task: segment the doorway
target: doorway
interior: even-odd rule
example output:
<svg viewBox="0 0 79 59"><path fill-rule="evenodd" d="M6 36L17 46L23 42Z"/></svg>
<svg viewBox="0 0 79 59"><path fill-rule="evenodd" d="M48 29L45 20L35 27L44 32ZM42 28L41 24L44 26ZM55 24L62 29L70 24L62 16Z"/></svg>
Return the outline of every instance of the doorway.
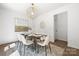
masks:
<svg viewBox="0 0 79 59"><path fill-rule="evenodd" d="M54 34L55 40L57 40L66 41L67 43L67 30L68 26L67 28L68 24L68 21L67 12L64 12L54 15Z"/></svg>

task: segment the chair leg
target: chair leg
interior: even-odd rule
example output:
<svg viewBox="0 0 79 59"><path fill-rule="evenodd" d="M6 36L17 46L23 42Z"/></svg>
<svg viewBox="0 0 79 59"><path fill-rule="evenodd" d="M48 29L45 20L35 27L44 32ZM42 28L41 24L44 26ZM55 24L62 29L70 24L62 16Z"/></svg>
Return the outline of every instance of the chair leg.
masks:
<svg viewBox="0 0 79 59"><path fill-rule="evenodd" d="M18 50L20 45L19 41L18 40L16 43L17 47Z"/></svg>
<svg viewBox="0 0 79 59"><path fill-rule="evenodd" d="M16 42L18 43L17 46L18 50L20 46L20 41Z"/></svg>
<svg viewBox="0 0 79 59"><path fill-rule="evenodd" d="M48 46L49 44L50 54L51 52L51 47L49 42Z"/></svg>
<svg viewBox="0 0 79 59"><path fill-rule="evenodd" d="M47 57L47 47L45 45L45 54Z"/></svg>
<svg viewBox="0 0 79 59"><path fill-rule="evenodd" d="M21 44L23 43L19 42L20 44L19 48L20 52L20 56L21 54Z"/></svg>
<svg viewBox="0 0 79 59"><path fill-rule="evenodd" d="M37 53L39 53L39 46L38 44Z"/></svg>
<svg viewBox="0 0 79 59"><path fill-rule="evenodd" d="M23 53L25 57L25 52L26 48L24 44L24 53Z"/></svg>

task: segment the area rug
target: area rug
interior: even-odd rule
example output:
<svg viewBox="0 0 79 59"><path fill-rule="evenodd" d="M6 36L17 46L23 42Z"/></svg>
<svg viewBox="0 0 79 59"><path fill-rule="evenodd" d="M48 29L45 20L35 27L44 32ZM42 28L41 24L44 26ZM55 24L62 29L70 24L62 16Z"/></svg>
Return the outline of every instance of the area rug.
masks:
<svg viewBox="0 0 79 59"><path fill-rule="evenodd" d="M44 48L37 45L35 50L35 47L33 45L27 46L23 45L21 42L17 42L16 45L18 52L19 50L20 56L46 56L46 54L44 53L46 53ZM47 48L47 56L62 56L64 51L64 49L62 48L51 44L51 53L49 48ZM24 50L24 48L25 48L25 49Z"/></svg>

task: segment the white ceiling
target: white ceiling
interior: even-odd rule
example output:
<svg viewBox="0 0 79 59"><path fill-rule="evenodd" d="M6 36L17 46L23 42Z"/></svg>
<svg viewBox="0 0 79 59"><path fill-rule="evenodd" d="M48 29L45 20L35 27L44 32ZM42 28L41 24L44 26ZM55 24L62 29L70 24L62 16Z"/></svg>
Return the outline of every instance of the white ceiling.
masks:
<svg viewBox="0 0 79 59"><path fill-rule="evenodd" d="M38 15L51 11L66 5L68 5L68 3L35 3L35 4L38 8ZM16 11L20 13L25 13L28 7L29 8L31 5L31 3L3 3L5 4L0 4L1 5L5 7L6 8Z"/></svg>

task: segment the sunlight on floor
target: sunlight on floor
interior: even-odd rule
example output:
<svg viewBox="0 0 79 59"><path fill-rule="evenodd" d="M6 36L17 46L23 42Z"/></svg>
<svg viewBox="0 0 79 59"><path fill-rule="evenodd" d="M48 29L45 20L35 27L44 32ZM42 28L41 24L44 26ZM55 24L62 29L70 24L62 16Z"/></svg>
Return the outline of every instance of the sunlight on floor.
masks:
<svg viewBox="0 0 79 59"><path fill-rule="evenodd" d="M17 49L16 51L9 55L10 56L20 56L20 55Z"/></svg>

